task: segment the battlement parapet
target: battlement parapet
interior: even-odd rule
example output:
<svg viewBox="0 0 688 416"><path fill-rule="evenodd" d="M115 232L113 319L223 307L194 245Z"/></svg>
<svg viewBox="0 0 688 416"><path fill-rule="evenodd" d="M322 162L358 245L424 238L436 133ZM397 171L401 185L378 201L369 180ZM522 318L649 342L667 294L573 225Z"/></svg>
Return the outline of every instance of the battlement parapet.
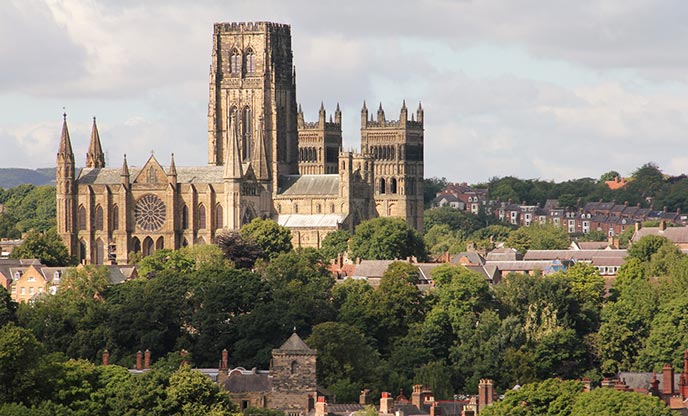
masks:
<svg viewBox="0 0 688 416"><path fill-rule="evenodd" d="M256 22L233 22L229 23L223 22L214 24L214 33L217 34L222 33L245 32L263 32L280 33L286 35L290 35L290 25L286 24L262 21Z"/></svg>

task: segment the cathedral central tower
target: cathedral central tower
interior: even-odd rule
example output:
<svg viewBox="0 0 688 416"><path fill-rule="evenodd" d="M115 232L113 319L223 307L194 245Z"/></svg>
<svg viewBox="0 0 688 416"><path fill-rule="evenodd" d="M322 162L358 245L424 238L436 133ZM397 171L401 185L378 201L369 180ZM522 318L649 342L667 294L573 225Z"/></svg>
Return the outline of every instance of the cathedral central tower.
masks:
<svg viewBox="0 0 688 416"><path fill-rule="evenodd" d="M209 165L224 165L230 163L241 163L243 172L253 171L257 180L273 189L277 189L277 178L282 175L298 174L297 112L290 25L265 22L250 23L218 23L214 25L212 60L210 72L210 92L208 114L208 125ZM236 152L227 152L230 137L235 137L239 146Z"/></svg>

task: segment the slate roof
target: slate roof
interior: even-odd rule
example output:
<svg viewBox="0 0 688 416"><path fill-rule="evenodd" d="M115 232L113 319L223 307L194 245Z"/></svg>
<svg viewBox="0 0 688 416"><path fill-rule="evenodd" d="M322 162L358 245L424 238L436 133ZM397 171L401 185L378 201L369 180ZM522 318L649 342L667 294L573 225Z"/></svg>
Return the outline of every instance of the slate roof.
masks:
<svg viewBox="0 0 688 416"><path fill-rule="evenodd" d="M325 227L336 228L345 221L347 214L282 214L277 216L276 222L282 226L290 228L320 228Z"/></svg>
<svg viewBox="0 0 688 416"><path fill-rule="evenodd" d="M620 372L618 374L618 378L626 383L629 388L636 389L649 389L649 384L653 377L653 372ZM663 376L661 372L657 372L656 375L659 382L659 392L663 391ZM680 379L680 373L674 373L674 384L676 390Z"/></svg>
<svg viewBox="0 0 688 416"><path fill-rule="evenodd" d="M264 371L246 370L240 367L230 371L228 377L224 383L224 388L231 393L256 392L270 392L272 389L272 381L269 375L269 372Z"/></svg>
<svg viewBox="0 0 688 416"><path fill-rule="evenodd" d="M641 238L648 235L654 235L661 236L665 237L675 244L680 243L688 243L688 227L668 227L664 230L660 230L659 227L644 227L633 234L632 241L635 242Z"/></svg>
<svg viewBox="0 0 688 416"><path fill-rule="evenodd" d="M356 267L354 273L354 277L381 277L387 269L388 267L394 260L362 260Z"/></svg>
<svg viewBox="0 0 688 416"><path fill-rule="evenodd" d="M588 260L595 258L607 257L622 258L626 257L628 253L626 249L615 249L613 250L599 249L597 250L528 250L524 255L523 260L544 260L565 259Z"/></svg>
<svg viewBox="0 0 688 416"><path fill-rule="evenodd" d="M304 353L302 352L311 353L316 353L315 349L312 349L300 338L296 332L294 332L287 341L285 341L278 349L274 350L278 352L289 353L297 352Z"/></svg>
<svg viewBox="0 0 688 416"><path fill-rule="evenodd" d="M462 252L455 255L451 255L450 262L454 264L458 264L460 259L464 257L471 263L469 264L478 265L482 265L485 263L485 259L477 252Z"/></svg>
<svg viewBox="0 0 688 416"><path fill-rule="evenodd" d="M324 174L320 175L296 175L280 176L278 183L278 195L328 195L337 196L339 192L339 175L335 174Z"/></svg>
<svg viewBox="0 0 688 416"><path fill-rule="evenodd" d="M509 248L505 248L501 248L495 249L488 253L487 252L486 261L511 261L520 260L523 256L514 249Z"/></svg>
<svg viewBox="0 0 688 416"><path fill-rule="evenodd" d="M362 410L365 406L357 403L341 404L329 404L328 402L327 409L328 413L339 415L348 415L355 412Z"/></svg>
<svg viewBox="0 0 688 416"><path fill-rule="evenodd" d="M604 249L609 246L609 244L606 240L602 242L576 242L576 243L580 250L599 250Z"/></svg>
<svg viewBox="0 0 688 416"><path fill-rule="evenodd" d="M224 174L224 166L200 166L198 167L176 167L178 183L222 183ZM121 168L82 168L77 177L78 184L95 185L121 184ZM130 167L130 175L132 179L138 175L142 168L138 167ZM169 167L162 167L165 172L169 172Z"/></svg>

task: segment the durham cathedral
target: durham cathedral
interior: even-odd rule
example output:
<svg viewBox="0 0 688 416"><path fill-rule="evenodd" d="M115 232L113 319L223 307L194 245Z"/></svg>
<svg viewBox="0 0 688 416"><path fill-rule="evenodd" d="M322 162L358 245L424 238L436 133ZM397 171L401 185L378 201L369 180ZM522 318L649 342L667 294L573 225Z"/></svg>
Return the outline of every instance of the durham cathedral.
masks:
<svg viewBox="0 0 688 416"><path fill-rule="evenodd" d="M219 23L214 25L209 88L208 123L208 166L176 167L173 154L169 160L158 161L153 154L142 167L127 166L126 154L120 166L107 167L96 123L94 118L85 167L77 170L65 115L57 158L57 230L71 253L84 264L127 263L130 253L150 254L159 249L173 249L212 242L223 230L236 230L255 218L270 218L291 230L295 247L318 247L327 233L339 229L352 231L359 222L375 217L399 217L418 230L423 228L423 170L424 115L420 103L414 115L402 103L398 120L387 119L381 103L375 114L370 113L364 102L361 112L361 136L360 153L342 150L342 118L339 105L329 119L322 104L316 121L306 121L296 99L296 88L289 25L266 22L250 23Z"/></svg>

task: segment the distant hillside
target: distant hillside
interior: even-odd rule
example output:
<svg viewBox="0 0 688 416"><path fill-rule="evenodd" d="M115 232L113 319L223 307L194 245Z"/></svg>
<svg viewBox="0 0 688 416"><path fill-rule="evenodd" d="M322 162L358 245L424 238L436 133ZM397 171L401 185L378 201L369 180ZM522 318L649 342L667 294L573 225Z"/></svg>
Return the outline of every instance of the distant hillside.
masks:
<svg viewBox="0 0 688 416"><path fill-rule="evenodd" d="M42 168L34 170L19 168L0 168L0 188L12 188L22 184L32 184L37 186L44 185L51 185L55 183L55 168Z"/></svg>

